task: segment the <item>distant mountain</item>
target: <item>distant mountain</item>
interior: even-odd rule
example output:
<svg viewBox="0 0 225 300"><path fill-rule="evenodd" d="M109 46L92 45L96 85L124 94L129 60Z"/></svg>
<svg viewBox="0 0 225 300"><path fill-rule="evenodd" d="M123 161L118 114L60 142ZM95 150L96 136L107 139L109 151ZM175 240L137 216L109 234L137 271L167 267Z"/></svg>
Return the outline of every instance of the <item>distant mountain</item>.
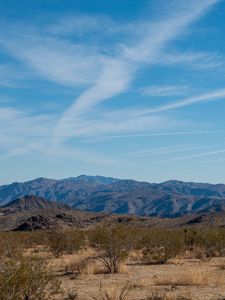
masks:
<svg viewBox="0 0 225 300"><path fill-rule="evenodd" d="M70 206L74 208L91 212L117 213L120 214L132 214L162 217L177 217L189 214L202 214L214 212L221 212L225 211L225 184L220 184L194 183L189 181L189 183L173 180L158 184L154 183L140 182L133 180L122 180L108 177L80 175L80 176L59 180L40 178L30 181L22 183L13 183L9 185L0 186L0 205L5 205L15 199L30 195L33 195L44 199L56 201Z"/></svg>

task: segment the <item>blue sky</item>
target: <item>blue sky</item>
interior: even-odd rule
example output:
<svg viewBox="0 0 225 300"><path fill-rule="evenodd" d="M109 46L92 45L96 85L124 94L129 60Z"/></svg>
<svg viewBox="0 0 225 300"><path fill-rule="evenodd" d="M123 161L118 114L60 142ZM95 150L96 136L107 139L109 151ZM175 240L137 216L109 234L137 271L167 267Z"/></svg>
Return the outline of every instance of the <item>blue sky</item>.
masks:
<svg viewBox="0 0 225 300"><path fill-rule="evenodd" d="M41 0L37 1L23 0L18 1L1 0L0 7L0 184L31 179L38 177L62 178L83 174L111 176L156 182L172 179L207 182L225 182L225 143L224 139L225 127L225 20L225 1L213 0L172 0L168 1L132 0L121 1L109 0Z"/></svg>

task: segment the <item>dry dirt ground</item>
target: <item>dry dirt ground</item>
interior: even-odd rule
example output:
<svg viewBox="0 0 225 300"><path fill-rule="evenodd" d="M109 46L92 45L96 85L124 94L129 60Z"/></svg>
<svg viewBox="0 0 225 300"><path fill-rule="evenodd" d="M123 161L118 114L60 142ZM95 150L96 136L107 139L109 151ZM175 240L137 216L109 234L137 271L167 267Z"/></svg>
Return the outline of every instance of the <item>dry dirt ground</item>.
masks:
<svg viewBox="0 0 225 300"><path fill-rule="evenodd" d="M78 300L98 299L102 300L101 296L106 290L111 294L116 293L117 297L111 299L120 300L119 295L122 288L126 285L130 287L130 291L125 299L130 300L162 299L175 300L199 299L204 300L211 299L220 300L225 299L225 258L214 258L209 261L203 261L196 259L177 259L171 260L168 264L160 265L145 265L132 261L128 261L123 267L120 274L98 274L86 275L92 272L93 266L85 269L83 274L73 276L69 272L65 272L65 266L81 258L85 257L87 254L83 253L78 255L68 255L57 258L50 258L50 266L57 275L61 282L66 295L68 291L77 290L78 294Z"/></svg>

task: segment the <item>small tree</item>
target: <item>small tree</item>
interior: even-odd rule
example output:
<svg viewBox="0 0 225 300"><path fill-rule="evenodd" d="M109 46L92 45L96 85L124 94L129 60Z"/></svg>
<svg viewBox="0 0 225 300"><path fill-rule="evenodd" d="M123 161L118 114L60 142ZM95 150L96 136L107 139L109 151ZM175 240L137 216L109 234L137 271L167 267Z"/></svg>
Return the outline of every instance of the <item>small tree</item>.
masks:
<svg viewBox="0 0 225 300"><path fill-rule="evenodd" d="M100 255L99 253L98 259L107 269L109 273L119 273L119 266L122 261L127 257L128 253L132 246L132 241L134 237L133 237L128 229L123 226L115 226L117 227L108 228L104 227L100 227L90 232L89 233L89 240L92 246L100 250Z"/></svg>

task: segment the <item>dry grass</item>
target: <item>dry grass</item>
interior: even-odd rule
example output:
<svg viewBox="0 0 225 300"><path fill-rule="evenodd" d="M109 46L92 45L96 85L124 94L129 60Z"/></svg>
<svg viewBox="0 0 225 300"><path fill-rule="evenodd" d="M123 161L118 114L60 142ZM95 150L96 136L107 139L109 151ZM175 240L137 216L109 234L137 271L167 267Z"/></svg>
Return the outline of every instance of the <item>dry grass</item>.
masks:
<svg viewBox="0 0 225 300"><path fill-rule="evenodd" d="M78 275L87 275L104 274L108 274L109 272L107 268L97 260L92 258L85 258L78 260L74 260L70 262L65 265L65 273L71 275L71 277L75 279ZM119 263L118 273L123 274L127 274L128 272L127 267L126 265L121 263L120 265Z"/></svg>
<svg viewBox="0 0 225 300"><path fill-rule="evenodd" d="M223 246L225 251L225 229L224 233L224 240L213 235L205 240L203 234L201 239L197 233L192 236L196 241L192 246L192 239L184 246L179 244L179 240L182 236L182 231L175 231L172 235L158 231L147 231L144 237L138 244L133 243L131 248L124 246L122 236L119 240L119 246L122 250L117 253L117 240L110 241L110 247L115 255L111 257L101 245L105 245L100 238L100 244L92 243L87 244L78 250L68 251L70 247L69 241L66 249L56 257L50 252L46 233L27 235L17 235L21 240L19 247L15 234L3 235L0 241L0 257L3 264L7 258L18 263L18 253L24 253L25 258L33 257L43 259L46 269L54 279L58 279L61 283L60 287L63 294L56 298L47 298L57 300L133 300L181 300L194 299L203 300L222 299L221 295L225 295L225 260L221 253ZM109 263L112 258L117 258L116 272L110 272L100 260L105 260ZM151 248L147 253L151 265L143 264L143 247ZM122 290L127 281L133 282L128 289ZM1 289L0 298L5 300L10 298L3 298ZM177 239L175 247L172 242ZM6 280L8 277L4 275L2 279ZM186 291L191 290L190 296ZM165 257L162 264L161 257ZM15 272L12 272L12 280ZM56 240L61 243L60 239ZM139 237L139 230L137 236Z"/></svg>
<svg viewBox="0 0 225 300"><path fill-rule="evenodd" d="M152 289L150 293L147 297L146 300L190 300L192 299L191 294L189 290L186 291L181 294L178 295L173 293L168 292L168 290L157 288L153 289Z"/></svg>
<svg viewBox="0 0 225 300"><path fill-rule="evenodd" d="M181 260L180 258L176 257L174 258L169 259L167 263L169 264L178 265L183 265L184 264Z"/></svg>
<svg viewBox="0 0 225 300"><path fill-rule="evenodd" d="M223 261L221 262L219 262L221 263L216 266L222 271L225 271L225 262Z"/></svg>
<svg viewBox="0 0 225 300"><path fill-rule="evenodd" d="M119 263L118 268L118 273L123 274L129 274L129 272L126 264L122 263Z"/></svg>
<svg viewBox="0 0 225 300"><path fill-rule="evenodd" d="M82 259L73 261L65 265L65 271L67 274L71 274L75 279L77 275L90 275L101 274L105 274L107 273L107 269L96 261L95 259L89 258L84 258Z"/></svg>
<svg viewBox="0 0 225 300"><path fill-rule="evenodd" d="M131 250L129 253L127 261L130 264L135 264L142 263L143 259L143 255L142 250Z"/></svg>
<svg viewBox="0 0 225 300"><path fill-rule="evenodd" d="M156 288L157 289L152 289L146 300L162 300L166 299L166 292L164 290Z"/></svg>
<svg viewBox="0 0 225 300"><path fill-rule="evenodd" d="M125 300L131 292L133 287L128 281L121 289L118 289L118 287L113 287L101 290L98 296L91 296L90 298L93 300Z"/></svg>
<svg viewBox="0 0 225 300"><path fill-rule="evenodd" d="M173 274L169 274L168 273L166 277L156 278L155 280L155 284L157 285L161 285L180 286L202 286L207 285L208 281L208 274L200 270L191 269L189 270L184 270Z"/></svg>
<svg viewBox="0 0 225 300"><path fill-rule="evenodd" d="M66 295L63 300L76 300L80 299L78 297L78 293L76 289L71 289L67 291L66 290Z"/></svg>

